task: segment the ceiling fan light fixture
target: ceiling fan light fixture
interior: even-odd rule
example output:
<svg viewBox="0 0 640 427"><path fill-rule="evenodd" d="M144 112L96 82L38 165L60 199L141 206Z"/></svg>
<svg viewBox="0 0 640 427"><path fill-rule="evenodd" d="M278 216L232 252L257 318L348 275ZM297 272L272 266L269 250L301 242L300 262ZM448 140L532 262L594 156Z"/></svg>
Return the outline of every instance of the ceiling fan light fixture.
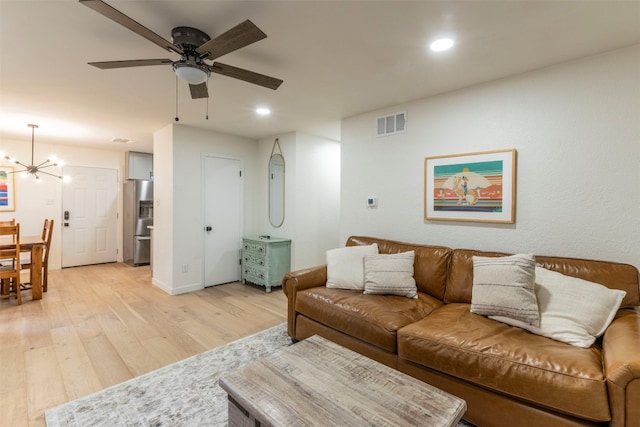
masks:
<svg viewBox="0 0 640 427"><path fill-rule="evenodd" d="M181 79L189 84L194 85L198 85L206 82L210 75L209 69L204 66L200 66L196 64L188 63L179 63L174 63L174 70L177 76Z"/></svg>

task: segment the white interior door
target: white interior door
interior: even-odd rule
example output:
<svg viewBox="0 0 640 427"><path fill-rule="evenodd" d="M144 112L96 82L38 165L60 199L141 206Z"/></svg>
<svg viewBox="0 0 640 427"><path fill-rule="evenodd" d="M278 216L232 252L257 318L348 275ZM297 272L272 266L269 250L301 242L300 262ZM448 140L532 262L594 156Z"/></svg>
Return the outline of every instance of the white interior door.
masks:
<svg viewBox="0 0 640 427"><path fill-rule="evenodd" d="M64 167L64 175L71 177L71 181L63 186L62 199L63 212L62 231L62 267L69 267L102 263L113 262L117 261L117 203L118 185L117 170L113 169L82 167Z"/></svg>
<svg viewBox="0 0 640 427"><path fill-rule="evenodd" d="M204 198L205 202L204 225L204 285L209 286L232 282L241 280L241 267L239 263L242 240L242 181L240 160L209 156L204 156Z"/></svg>

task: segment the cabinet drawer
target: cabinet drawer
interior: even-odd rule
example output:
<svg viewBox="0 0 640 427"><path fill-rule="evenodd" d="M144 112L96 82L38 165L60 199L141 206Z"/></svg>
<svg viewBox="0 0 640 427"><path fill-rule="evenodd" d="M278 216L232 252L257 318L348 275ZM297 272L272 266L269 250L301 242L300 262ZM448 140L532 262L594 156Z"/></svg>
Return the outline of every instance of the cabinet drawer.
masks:
<svg viewBox="0 0 640 427"><path fill-rule="evenodd" d="M266 253L266 244L261 242L248 241L244 241L243 247L244 251L249 252L256 254L263 255Z"/></svg>
<svg viewBox="0 0 640 427"><path fill-rule="evenodd" d="M243 264L247 265L249 264L253 264L259 266L265 266L266 263L264 255L260 255L248 252L243 255Z"/></svg>
<svg viewBox="0 0 640 427"><path fill-rule="evenodd" d="M243 280L259 285L266 286L267 284L266 276L266 272L256 269L249 267L245 267L243 270Z"/></svg>

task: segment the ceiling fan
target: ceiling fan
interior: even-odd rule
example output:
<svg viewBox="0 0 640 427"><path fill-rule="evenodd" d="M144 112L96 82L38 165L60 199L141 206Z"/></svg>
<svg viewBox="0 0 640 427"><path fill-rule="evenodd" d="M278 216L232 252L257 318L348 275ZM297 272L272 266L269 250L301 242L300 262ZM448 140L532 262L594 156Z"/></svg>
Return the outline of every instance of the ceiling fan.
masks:
<svg viewBox="0 0 640 427"><path fill-rule="evenodd" d="M212 39L204 32L194 28L183 26L174 28L171 33L172 43L165 39L101 0L78 0L84 5L138 34L166 50L180 55L180 59L176 61L168 59L149 59L97 62L92 62L88 64L101 69L107 69L159 65L172 65L176 75L189 84L192 99L208 98L207 81L210 76L211 72L227 76L275 90L282 84L283 80L218 62L207 64L205 60L212 60L258 41L268 36L248 19L222 34Z"/></svg>

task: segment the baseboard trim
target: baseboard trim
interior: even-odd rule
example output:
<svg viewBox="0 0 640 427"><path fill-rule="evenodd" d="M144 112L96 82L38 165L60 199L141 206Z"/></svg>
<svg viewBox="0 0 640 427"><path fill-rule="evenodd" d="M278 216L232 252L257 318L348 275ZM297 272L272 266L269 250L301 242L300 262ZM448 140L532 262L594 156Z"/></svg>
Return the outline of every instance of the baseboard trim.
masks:
<svg viewBox="0 0 640 427"><path fill-rule="evenodd" d="M201 283L197 283L185 285L175 288L170 286L159 280L155 278L152 278L152 284L159 288L165 292L170 295L177 295L196 291L204 289L203 285Z"/></svg>

